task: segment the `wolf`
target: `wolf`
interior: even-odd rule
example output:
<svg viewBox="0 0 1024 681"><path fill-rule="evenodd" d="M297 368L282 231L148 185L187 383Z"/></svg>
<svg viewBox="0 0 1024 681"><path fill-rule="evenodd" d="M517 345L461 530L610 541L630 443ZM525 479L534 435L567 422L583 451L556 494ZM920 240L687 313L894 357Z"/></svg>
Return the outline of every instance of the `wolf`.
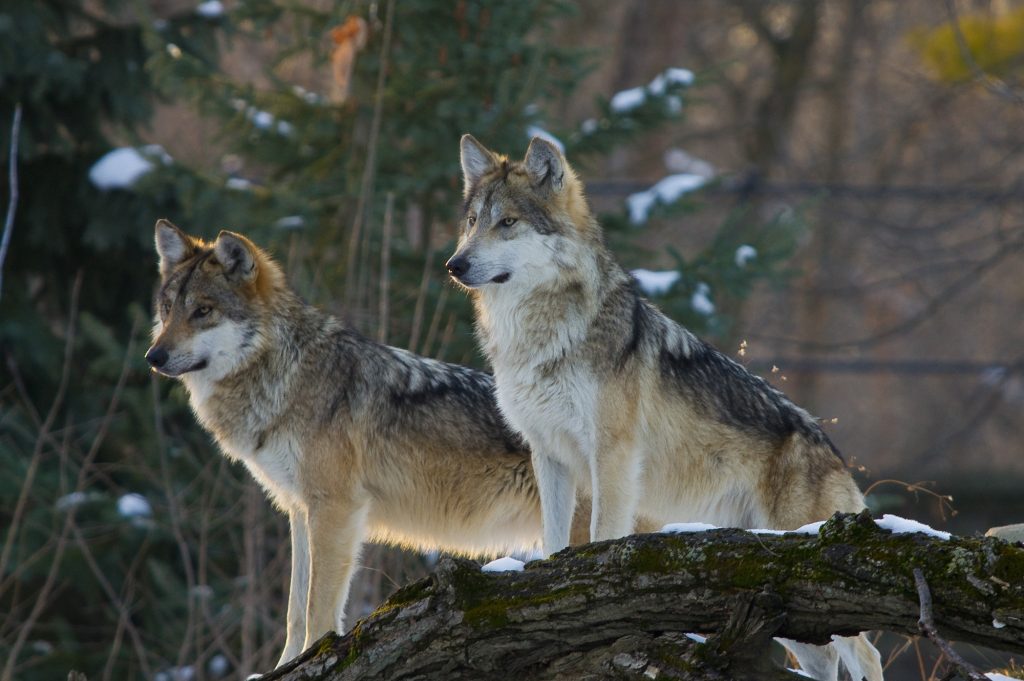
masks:
<svg viewBox="0 0 1024 681"><path fill-rule="evenodd" d="M701 521L727 527L789 529L830 516L834 511L855 512L864 508L864 499L835 447L813 417L767 383L668 318L640 294L637 282L614 260L584 196L583 186L560 151L548 141L534 137L522 161L512 161L465 135L460 142L464 182L463 224L455 253L446 265L452 278L472 293L479 339L494 371L498 404L509 424L525 437L531 449L541 497L544 551L549 554L567 546L577 491L584 491L591 499L590 540L612 539L629 533L637 513L656 522ZM862 637L824 648L791 644L803 667L817 678L836 679L838 654L871 681L882 678L877 651Z"/></svg>
<svg viewBox="0 0 1024 681"><path fill-rule="evenodd" d="M344 606L362 542L369 540L392 543L419 550L441 550L476 556L501 554L538 546L541 538L541 506L529 452L523 440L506 426L495 404L493 378L486 373L429 359L367 339L335 317L302 302L287 285L283 273L271 257L242 235L223 230L211 244L188 234L164 219L154 229L161 278L155 297L154 342L145 355L153 370L183 382L195 415L230 460L242 461L276 506L289 516L292 552L286 640L278 667L329 631L343 631ZM585 513L574 540L586 540Z"/></svg>

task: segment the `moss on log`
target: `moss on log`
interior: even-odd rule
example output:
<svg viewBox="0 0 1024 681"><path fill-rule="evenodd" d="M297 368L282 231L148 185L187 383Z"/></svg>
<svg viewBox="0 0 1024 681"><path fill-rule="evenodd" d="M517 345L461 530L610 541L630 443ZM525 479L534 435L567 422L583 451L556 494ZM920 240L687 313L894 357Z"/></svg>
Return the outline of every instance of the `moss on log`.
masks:
<svg viewBox="0 0 1024 681"><path fill-rule="evenodd" d="M344 636L329 635L291 663L263 678L285 681L342 681L350 679L621 679L660 678L665 679L794 678L782 671L764 668L773 635L815 643L827 642L832 635L879 629L916 636L919 604L912 570L920 567L932 592L936 625L944 638L1024 653L1024 548L992 537L942 540L920 534L890 534L864 514L838 514L824 524L818 535L766 535L728 529L698 533L638 535L566 549L547 560L531 562L523 572L484 573L477 562L444 558L435 574L402 588ZM707 644L695 644L683 632L710 633Z"/></svg>

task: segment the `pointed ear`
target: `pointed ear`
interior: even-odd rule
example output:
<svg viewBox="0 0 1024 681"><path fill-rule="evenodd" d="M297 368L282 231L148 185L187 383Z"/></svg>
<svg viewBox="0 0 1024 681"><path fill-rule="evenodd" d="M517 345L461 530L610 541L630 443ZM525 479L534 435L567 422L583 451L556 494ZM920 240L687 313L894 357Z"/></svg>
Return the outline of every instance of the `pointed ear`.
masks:
<svg viewBox="0 0 1024 681"><path fill-rule="evenodd" d="M250 283L256 280L258 270L256 248L249 240L238 234L223 229L219 234L214 244L214 253L217 260L225 270L225 275L231 280L243 283Z"/></svg>
<svg viewBox="0 0 1024 681"><path fill-rule="evenodd" d="M194 240L169 221L165 219L161 219L156 222L155 229L155 240L156 248L159 258L159 269L161 276L165 276L177 265L192 255L195 251Z"/></svg>
<svg viewBox="0 0 1024 681"><path fill-rule="evenodd" d="M466 134L460 139L461 163L464 179L464 193L468 194L469 190L485 175L498 166L495 156L470 134Z"/></svg>
<svg viewBox="0 0 1024 681"><path fill-rule="evenodd" d="M565 172L567 164L561 153L552 143L539 137L534 137L531 141L524 159L524 165L536 187L541 187L549 183L553 191L558 192L564 187Z"/></svg>

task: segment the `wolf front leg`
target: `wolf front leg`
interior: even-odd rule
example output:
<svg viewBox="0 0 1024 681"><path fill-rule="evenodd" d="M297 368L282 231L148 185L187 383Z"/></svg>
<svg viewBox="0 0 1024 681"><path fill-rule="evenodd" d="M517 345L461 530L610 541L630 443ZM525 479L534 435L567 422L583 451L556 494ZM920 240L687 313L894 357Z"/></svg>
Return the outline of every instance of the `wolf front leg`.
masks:
<svg viewBox="0 0 1024 681"><path fill-rule="evenodd" d="M634 528L634 518L639 501L641 466L638 453L630 437L618 437L612 432L599 437L597 449L590 461L592 490L591 541L599 541L618 538L632 533Z"/></svg>
<svg viewBox="0 0 1024 681"><path fill-rule="evenodd" d="M331 631L344 631L344 610L352 578L365 532L367 510L365 505L335 502L321 501L308 513L310 569L304 649L312 645L318 638Z"/></svg>
<svg viewBox="0 0 1024 681"><path fill-rule="evenodd" d="M277 665L279 667L299 654L303 649L306 633L307 602L309 587L310 564L309 545L309 529L307 515L305 510L294 508L289 510L289 517L291 544L291 573L287 614L286 644Z"/></svg>
<svg viewBox="0 0 1024 681"><path fill-rule="evenodd" d="M537 481L541 505L543 544L544 555L548 556L568 546L575 503L575 484L570 469L564 464L550 457L534 452L532 456L533 467Z"/></svg>

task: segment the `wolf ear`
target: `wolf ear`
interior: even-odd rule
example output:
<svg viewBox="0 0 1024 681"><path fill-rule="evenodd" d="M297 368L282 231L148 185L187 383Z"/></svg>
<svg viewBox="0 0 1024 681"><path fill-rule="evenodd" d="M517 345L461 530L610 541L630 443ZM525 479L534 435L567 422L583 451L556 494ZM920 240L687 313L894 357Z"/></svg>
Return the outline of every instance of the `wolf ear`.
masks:
<svg viewBox="0 0 1024 681"><path fill-rule="evenodd" d="M219 234L214 244L214 253L217 260L225 270L225 274L229 280L247 283L255 282L258 272L257 259L255 247L249 240L242 236L223 229Z"/></svg>
<svg viewBox="0 0 1024 681"><path fill-rule="evenodd" d="M524 165L535 186L541 187L549 183L553 191L558 192L564 187L566 163L559 149L550 142L540 137L533 137L524 158Z"/></svg>
<svg viewBox="0 0 1024 681"><path fill-rule="evenodd" d="M460 147L461 164L464 178L464 193L468 194L469 190L485 175L497 166L495 156L470 134L466 134L461 138Z"/></svg>
<svg viewBox="0 0 1024 681"><path fill-rule="evenodd" d="M161 276L165 276L177 265L193 254L194 250L194 244L191 238L168 220L161 219L156 222L155 229L155 244L159 259L159 269Z"/></svg>

